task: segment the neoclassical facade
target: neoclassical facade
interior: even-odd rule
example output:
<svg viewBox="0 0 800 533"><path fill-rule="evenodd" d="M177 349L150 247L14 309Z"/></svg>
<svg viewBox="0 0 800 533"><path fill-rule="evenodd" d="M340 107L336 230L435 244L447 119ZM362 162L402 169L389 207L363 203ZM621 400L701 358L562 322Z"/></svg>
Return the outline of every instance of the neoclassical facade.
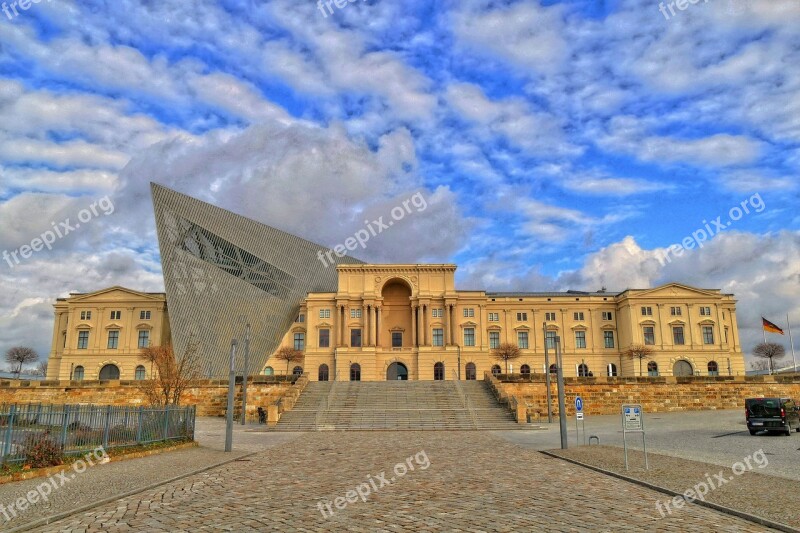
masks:
<svg viewBox="0 0 800 533"><path fill-rule="evenodd" d="M293 346L304 353L303 362L287 367L285 362L269 357L264 373L307 372L313 380L480 379L486 371L498 372L502 365L492 357L492 349L503 342L519 345L523 356L511 364L513 373L545 373L545 335L551 347L555 336L561 343L566 377L617 376L743 375L745 370L737 326L734 295L672 283L652 289L630 289L620 292L541 292L501 293L455 290L455 264L399 265L338 265L338 291L308 294L280 346ZM650 347L654 352L640 363L622 355L632 343ZM550 363L556 361L550 350Z"/></svg>

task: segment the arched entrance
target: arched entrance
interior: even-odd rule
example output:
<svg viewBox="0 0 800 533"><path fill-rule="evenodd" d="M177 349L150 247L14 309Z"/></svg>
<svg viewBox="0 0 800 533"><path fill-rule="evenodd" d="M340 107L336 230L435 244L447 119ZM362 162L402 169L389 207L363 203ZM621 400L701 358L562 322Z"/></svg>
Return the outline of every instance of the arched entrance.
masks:
<svg viewBox="0 0 800 533"><path fill-rule="evenodd" d="M350 381L360 381L361 379L361 368L359 364L357 363L353 363L350 368Z"/></svg>
<svg viewBox="0 0 800 533"><path fill-rule="evenodd" d="M387 369L386 380L408 380L408 370L405 364L398 362L392 362Z"/></svg>
<svg viewBox="0 0 800 533"><path fill-rule="evenodd" d="M412 347L416 345L416 311L411 306L412 287L404 280L397 277L386 282L381 290L382 304L380 308L379 321L377 325L378 345L384 347L391 347L395 349Z"/></svg>
<svg viewBox="0 0 800 533"><path fill-rule="evenodd" d="M106 364L101 368L99 375L99 380L116 380L120 379L120 373L119 369L116 365L112 364Z"/></svg>
<svg viewBox="0 0 800 533"><path fill-rule="evenodd" d="M436 362L434 366L434 380L445 380L445 368L444 363L440 362Z"/></svg>
<svg viewBox="0 0 800 533"><path fill-rule="evenodd" d="M679 360L674 363L673 370L673 376L693 376L693 369L691 365L688 361L684 360Z"/></svg>
<svg viewBox="0 0 800 533"><path fill-rule="evenodd" d="M327 364L323 364L319 366L318 375L318 381L328 381L329 379L329 368Z"/></svg>
<svg viewBox="0 0 800 533"><path fill-rule="evenodd" d="M476 366L474 363L470 362L471 363L467 363L465 370L466 370L466 380L476 380L477 374L476 370Z"/></svg>

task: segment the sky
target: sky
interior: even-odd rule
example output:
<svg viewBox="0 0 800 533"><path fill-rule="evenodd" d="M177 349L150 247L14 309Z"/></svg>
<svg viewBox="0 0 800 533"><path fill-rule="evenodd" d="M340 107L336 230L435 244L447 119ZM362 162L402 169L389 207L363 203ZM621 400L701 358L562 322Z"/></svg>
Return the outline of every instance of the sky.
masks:
<svg viewBox="0 0 800 533"><path fill-rule="evenodd" d="M153 181L329 247L341 244L379 219L395 222L350 253L365 262L456 262L458 288L497 291L592 290L654 287L671 281L735 294L745 353L761 340L760 315L784 327L788 313L800 328L800 230L798 178L800 162L800 0L711 0L682 4L649 0L440 0L325 2L290 0L42 1L22 7L5 0L0 26L0 352L16 345L32 346L44 359L50 351L54 298L119 285L142 291L164 290L148 184ZM787 336L769 338L789 346Z"/></svg>

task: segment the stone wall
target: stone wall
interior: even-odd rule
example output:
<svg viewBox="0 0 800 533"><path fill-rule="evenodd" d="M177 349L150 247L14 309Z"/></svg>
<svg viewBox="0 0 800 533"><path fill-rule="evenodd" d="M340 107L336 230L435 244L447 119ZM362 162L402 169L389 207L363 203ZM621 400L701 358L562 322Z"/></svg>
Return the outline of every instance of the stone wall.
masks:
<svg viewBox="0 0 800 533"><path fill-rule="evenodd" d="M574 415L574 401L576 396L580 395L584 403L583 412L590 414L619 414L621 403L641 403L646 412L660 412L729 409L741 409L744 417L744 399L751 397L785 396L796 399L800 398L800 375L783 375L777 376L727 377L689 377L629 378L565 378L566 412ZM547 400L544 376L538 375L523 381L499 381L492 376L486 376L487 380L505 403L513 397L520 403L526 405L527 411L534 419L547 416ZM557 386L554 378L551 384L552 401L554 413L558 413Z"/></svg>

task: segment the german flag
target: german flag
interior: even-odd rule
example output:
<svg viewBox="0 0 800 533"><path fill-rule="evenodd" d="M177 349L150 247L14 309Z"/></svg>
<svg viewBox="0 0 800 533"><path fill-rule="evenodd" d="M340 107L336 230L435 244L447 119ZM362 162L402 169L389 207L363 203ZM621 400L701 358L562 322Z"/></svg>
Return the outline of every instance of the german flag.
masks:
<svg viewBox="0 0 800 533"><path fill-rule="evenodd" d="M784 331L779 327L773 323L762 317L762 324L763 330L768 332L775 333L783 335Z"/></svg>

